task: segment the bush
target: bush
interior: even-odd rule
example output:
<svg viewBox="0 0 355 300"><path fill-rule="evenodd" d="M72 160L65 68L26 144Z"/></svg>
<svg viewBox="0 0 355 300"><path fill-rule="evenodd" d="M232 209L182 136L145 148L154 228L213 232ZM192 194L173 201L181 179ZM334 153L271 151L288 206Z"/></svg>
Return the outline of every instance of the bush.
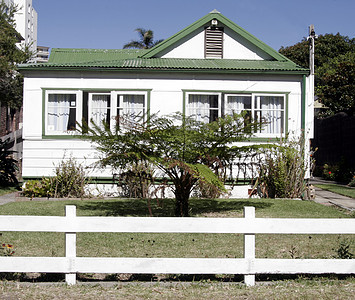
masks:
<svg viewBox="0 0 355 300"><path fill-rule="evenodd" d="M118 184L122 189L122 196L130 198L149 198L150 194L149 195L149 190L151 186L154 182L154 172L152 166L145 162L133 163L130 169L118 175Z"/></svg>
<svg viewBox="0 0 355 300"><path fill-rule="evenodd" d="M298 140L282 140L279 145L266 146L264 150L264 157L260 163L259 168L259 175L257 182L264 197L277 198L296 198L301 197L306 188L305 180L304 180L306 169L304 158L304 142L302 137Z"/></svg>
<svg viewBox="0 0 355 300"><path fill-rule="evenodd" d="M61 197L68 198L70 197L81 198L85 196L85 187L87 182L87 178L85 170L83 165L77 162L74 158L71 157L67 160L62 160L56 168L55 175L52 182L53 193L54 197Z"/></svg>
<svg viewBox="0 0 355 300"><path fill-rule="evenodd" d="M323 166L322 177L327 180L331 180L343 183L348 183L352 180L354 171L349 167L349 165L343 157L337 164L332 165L328 164L324 164Z"/></svg>
<svg viewBox="0 0 355 300"><path fill-rule="evenodd" d="M51 178L44 178L41 180L31 180L26 182L24 188L23 186L22 192L24 196L32 198L37 197L53 197L53 191L54 193L53 186L53 179Z"/></svg>
<svg viewBox="0 0 355 300"><path fill-rule="evenodd" d="M55 173L56 176L49 178L42 178L42 180L31 180L27 182L23 188L23 194L28 197L48 197L71 198L69 197L81 198L85 196L85 188L87 181L87 177L83 165L76 162L72 157L67 160L63 160L56 168Z"/></svg>
<svg viewBox="0 0 355 300"><path fill-rule="evenodd" d="M0 186L4 187L7 186L16 186L18 185L18 181L16 177L16 173L18 170L17 161L12 157L13 151L8 150L9 139L3 141L0 140Z"/></svg>
<svg viewBox="0 0 355 300"><path fill-rule="evenodd" d="M355 177L354 175L351 181L350 181L348 185L351 187L355 187Z"/></svg>

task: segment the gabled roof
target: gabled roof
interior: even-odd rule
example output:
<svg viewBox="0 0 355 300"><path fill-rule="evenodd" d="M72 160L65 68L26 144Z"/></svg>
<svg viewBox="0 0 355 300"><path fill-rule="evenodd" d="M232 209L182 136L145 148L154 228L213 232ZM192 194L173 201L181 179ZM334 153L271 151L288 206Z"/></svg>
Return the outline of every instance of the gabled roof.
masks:
<svg viewBox="0 0 355 300"><path fill-rule="evenodd" d="M74 71L79 70L92 71L99 70L122 71L160 71L193 72L234 73L251 73L306 74L310 71L297 65L225 17L217 11L213 11L176 34L150 49L82 49L60 48L52 48L48 63L40 63L19 65L19 69L24 71L39 70L47 71L50 70L69 70ZM268 54L271 59L267 60L214 59L163 58L159 58L159 54L172 47L187 36L199 28L209 26L210 22L214 19L238 34L262 51Z"/></svg>
<svg viewBox="0 0 355 300"><path fill-rule="evenodd" d="M287 58L269 46L264 43L248 32L224 16L216 10L214 10L205 16L195 22L189 26L180 31L174 35L158 44L141 55L142 58L152 58L157 56L167 48L172 46L182 39L201 27L205 26L209 26L212 20L216 20L232 30L266 53L268 54L276 60L283 61L288 60Z"/></svg>

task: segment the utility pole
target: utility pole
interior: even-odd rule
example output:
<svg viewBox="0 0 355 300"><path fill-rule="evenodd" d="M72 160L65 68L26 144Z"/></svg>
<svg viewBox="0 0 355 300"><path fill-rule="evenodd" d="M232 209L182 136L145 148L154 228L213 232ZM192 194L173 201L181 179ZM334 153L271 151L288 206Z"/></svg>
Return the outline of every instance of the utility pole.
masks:
<svg viewBox="0 0 355 300"><path fill-rule="evenodd" d="M313 75L314 77L314 56L315 50L314 52L315 44L315 40L318 36L315 33L314 25L312 23L309 27L309 35L307 39L308 39L309 43L309 61L310 75Z"/></svg>

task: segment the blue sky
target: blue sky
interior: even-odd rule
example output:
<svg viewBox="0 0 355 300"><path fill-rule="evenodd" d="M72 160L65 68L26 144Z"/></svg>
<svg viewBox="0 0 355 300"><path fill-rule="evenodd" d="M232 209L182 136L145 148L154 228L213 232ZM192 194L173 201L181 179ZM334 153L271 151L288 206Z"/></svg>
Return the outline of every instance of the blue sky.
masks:
<svg viewBox="0 0 355 300"><path fill-rule="evenodd" d="M38 45L47 46L54 48L94 48L121 49L126 42L139 38L134 29L140 27L154 30L155 39L163 39L169 37L215 9L219 11L225 16L270 46L277 50L282 46L289 46L301 41L303 37L308 36L308 26L314 23L317 34L334 33L339 32L352 38L355 32L355 20L354 16L355 6L355 0L210 0L181 0L177 1L165 0L52 0L33 0L33 5L38 13Z"/></svg>

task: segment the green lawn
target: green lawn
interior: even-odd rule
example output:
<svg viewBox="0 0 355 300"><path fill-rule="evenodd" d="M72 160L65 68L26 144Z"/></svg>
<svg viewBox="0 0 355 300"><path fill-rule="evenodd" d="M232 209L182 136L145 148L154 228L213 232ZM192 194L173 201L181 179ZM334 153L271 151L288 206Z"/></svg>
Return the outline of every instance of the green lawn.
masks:
<svg viewBox="0 0 355 300"><path fill-rule="evenodd" d="M151 284L135 283L127 285L115 284L111 286L89 285L78 285L74 286L56 285L35 285L23 286L20 284L12 284L6 283L0 284L0 293L3 299L23 299L27 300L36 299L63 299L78 300L84 299L88 300L107 299L198 299L254 299L258 300L273 299L302 299L306 300L321 299L354 299L355 282L354 278L350 278L343 280L321 278L312 280L302 279L296 280L276 281L265 285L257 285L253 287L249 287L239 284L224 284L206 281L204 282L196 282L186 285L182 283L174 283L167 285L160 283Z"/></svg>
<svg viewBox="0 0 355 300"><path fill-rule="evenodd" d="M322 189L326 190L342 195L350 197L355 199L355 188L348 187L340 185L332 184L316 184L315 186Z"/></svg>

